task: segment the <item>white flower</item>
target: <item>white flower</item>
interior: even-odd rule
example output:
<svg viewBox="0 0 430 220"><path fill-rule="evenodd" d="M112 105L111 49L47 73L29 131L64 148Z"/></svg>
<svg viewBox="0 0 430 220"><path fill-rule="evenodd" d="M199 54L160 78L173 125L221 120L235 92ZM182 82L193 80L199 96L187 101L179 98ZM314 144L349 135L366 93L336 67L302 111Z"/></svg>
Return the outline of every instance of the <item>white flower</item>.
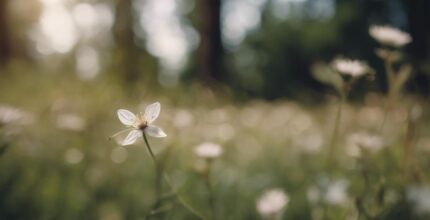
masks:
<svg viewBox="0 0 430 220"><path fill-rule="evenodd" d="M134 144L138 138L142 137L143 133L142 132L151 136L161 138L167 136L162 129L151 124L158 118L160 111L160 103L156 102L146 107L144 114L140 113L140 115L136 115L129 111L124 109L120 109L117 111L118 117L122 124L123 124L130 128L123 130L112 136L115 136L121 133L126 131L130 131L126 137L121 143L122 146Z"/></svg>
<svg viewBox="0 0 430 220"><path fill-rule="evenodd" d="M388 26L378 26L372 25L369 29L369 33L372 37L378 41L383 44L399 47L401 47L411 42L412 40L411 36L407 33L400 30L399 29Z"/></svg>
<svg viewBox="0 0 430 220"><path fill-rule="evenodd" d="M413 210L419 215L421 215L430 214L430 190L428 187L420 186L411 186L407 188L407 200L413 204Z"/></svg>
<svg viewBox="0 0 430 220"><path fill-rule="evenodd" d="M286 206L289 202L289 197L283 190L279 189L272 189L267 191L258 199L256 205L257 210L261 215L265 216L269 216L274 215L281 213Z"/></svg>
<svg viewBox="0 0 430 220"><path fill-rule="evenodd" d="M320 190L315 186L312 186L308 188L307 193L307 198L310 203L314 204L318 202L320 200L321 194Z"/></svg>
<svg viewBox="0 0 430 220"><path fill-rule="evenodd" d="M197 156L206 159L213 159L220 156L223 152L223 150L221 146L217 144L209 142L205 142L195 147L194 152Z"/></svg>
<svg viewBox="0 0 430 220"><path fill-rule="evenodd" d="M31 124L34 120L34 118L32 114L14 107L7 105L0 104L0 126L5 125L18 125Z"/></svg>
<svg viewBox="0 0 430 220"><path fill-rule="evenodd" d="M349 185L347 181L345 180L341 179L333 182L329 185L325 194L324 198L327 203L333 205L345 205L348 199L347 189Z"/></svg>
<svg viewBox="0 0 430 220"><path fill-rule="evenodd" d="M85 129L86 125L86 123L85 119L78 115L74 114L62 114L57 117L57 126L60 128L67 130L77 131L81 131Z"/></svg>
<svg viewBox="0 0 430 220"><path fill-rule="evenodd" d="M69 148L65 153L65 159L67 163L72 164L77 164L82 161L82 160L84 157L84 155L79 149L75 148Z"/></svg>
<svg viewBox="0 0 430 220"><path fill-rule="evenodd" d="M358 132L352 134L348 136L347 141L349 149L351 156L359 156L360 154L360 148L365 149L372 152L376 152L380 150L384 147L384 140L380 136L366 132Z"/></svg>
<svg viewBox="0 0 430 220"><path fill-rule="evenodd" d="M350 75L353 77L358 77L363 75L369 72L369 68L366 63L363 62L358 60L353 60L340 58L336 58L338 59L333 60L332 65L333 69L342 74Z"/></svg>

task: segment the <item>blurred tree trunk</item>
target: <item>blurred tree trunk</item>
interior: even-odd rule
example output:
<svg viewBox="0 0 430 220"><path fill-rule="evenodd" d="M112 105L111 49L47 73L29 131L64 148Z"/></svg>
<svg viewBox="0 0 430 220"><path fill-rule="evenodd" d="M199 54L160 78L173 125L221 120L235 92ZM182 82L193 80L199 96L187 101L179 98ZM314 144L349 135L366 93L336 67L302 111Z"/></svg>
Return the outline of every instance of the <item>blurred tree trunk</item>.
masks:
<svg viewBox="0 0 430 220"><path fill-rule="evenodd" d="M0 65L4 65L8 62L11 57L11 47L10 34L10 30L8 25L7 10L7 0L0 0Z"/></svg>
<svg viewBox="0 0 430 220"><path fill-rule="evenodd" d="M197 69L199 76L203 81L208 82L221 81L225 78L222 72L223 68L223 51L221 37L220 11L221 9L221 0L206 0L202 1L197 1L197 6L199 22L200 22L198 27L200 35L200 44L197 53Z"/></svg>
<svg viewBox="0 0 430 220"><path fill-rule="evenodd" d="M413 50L413 54L415 59L419 59L420 61L427 60L429 54L430 46L430 12L429 14L430 6L430 1L426 0L405 0L404 3L406 7L406 10L408 18L408 23L410 30L409 30L413 38L413 42L412 42L411 46Z"/></svg>
<svg viewBox="0 0 430 220"><path fill-rule="evenodd" d="M138 49L134 43L134 34L133 30L134 18L133 13L134 15L132 4L133 0L117 0L115 7L115 21L114 25L113 30L114 39L116 44L115 62L118 66L123 78L126 83L133 83L137 81L140 77L138 65Z"/></svg>
<svg viewBox="0 0 430 220"><path fill-rule="evenodd" d="M408 18L409 31L413 39L413 40L410 46L413 61L418 67L419 72L430 72L430 63L429 59L430 47L430 15L429 11L430 7L430 1L426 0L404 0L403 3L404 3ZM430 75L420 74L416 76L415 82L418 87L417 89L421 91L420 92L429 94L430 90L430 85L429 83Z"/></svg>

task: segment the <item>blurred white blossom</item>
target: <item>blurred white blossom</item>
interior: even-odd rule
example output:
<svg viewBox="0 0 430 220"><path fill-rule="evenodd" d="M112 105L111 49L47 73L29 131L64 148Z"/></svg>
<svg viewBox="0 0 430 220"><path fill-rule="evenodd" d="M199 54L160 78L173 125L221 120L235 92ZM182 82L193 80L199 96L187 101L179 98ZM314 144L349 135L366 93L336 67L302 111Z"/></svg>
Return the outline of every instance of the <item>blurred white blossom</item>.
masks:
<svg viewBox="0 0 430 220"><path fill-rule="evenodd" d="M69 148L65 153L65 159L67 163L72 164L76 164L80 162L81 162L84 157L84 155L79 149L75 148Z"/></svg>
<svg viewBox="0 0 430 220"><path fill-rule="evenodd" d="M298 135L293 139L293 143L298 146L302 151L308 153L316 153L320 150L323 143L323 137L321 133L317 130L315 129L310 131L304 132Z"/></svg>
<svg viewBox="0 0 430 220"><path fill-rule="evenodd" d="M352 156L360 156L361 152L362 149L366 150L370 152L376 152L380 150L384 147L384 140L379 135L371 134L367 132L357 132L348 136L347 141L347 148L348 146L347 152Z"/></svg>
<svg viewBox="0 0 430 220"><path fill-rule="evenodd" d="M271 216L279 214L281 214L285 207L288 205L289 201L289 196L281 189L272 189L263 193L263 194L257 201L256 207L258 212L263 216Z"/></svg>
<svg viewBox="0 0 430 220"><path fill-rule="evenodd" d="M7 105L0 104L0 126L3 125L18 125L31 124L34 120L34 118L32 114L23 110Z"/></svg>
<svg viewBox="0 0 430 220"><path fill-rule="evenodd" d="M223 150L221 146L217 144L209 142L205 142L195 147L194 152L198 157L205 159L213 159L219 157L223 152Z"/></svg>
<svg viewBox="0 0 430 220"><path fill-rule="evenodd" d="M314 204L319 202L321 195L320 189L318 187L312 186L308 188L307 193L307 198L310 203Z"/></svg>
<svg viewBox="0 0 430 220"><path fill-rule="evenodd" d="M416 213L420 215L425 214L430 214L430 188L421 186L412 186L407 188L407 200L413 204L413 208Z"/></svg>
<svg viewBox="0 0 430 220"><path fill-rule="evenodd" d="M333 69L342 74L349 75L353 77L358 77L363 75L369 72L370 68L369 67L365 62L358 60L353 60L341 58L335 58L337 59L333 60L332 65Z"/></svg>
<svg viewBox="0 0 430 220"><path fill-rule="evenodd" d="M178 110L174 116L173 121L173 125L178 128L183 128L191 125L192 124L194 119L192 114L189 111L185 110Z"/></svg>
<svg viewBox="0 0 430 220"><path fill-rule="evenodd" d="M341 179L333 181L329 184L326 192L324 198L325 202L332 205L345 205L348 200L348 196L347 191L348 185L349 185L347 181L342 179Z"/></svg>
<svg viewBox="0 0 430 220"><path fill-rule="evenodd" d="M121 143L123 146L128 145L135 143L137 139L143 135L142 131L151 136L161 138L167 136L162 129L151 124L158 118L160 111L161 107L159 101L148 106L147 107L144 114L140 113L140 115L136 115L129 111L124 109L120 109L117 111L118 117L122 124L123 124L130 128L126 129L115 134L112 137L116 136L124 132L130 131L129 132L125 139Z"/></svg>
<svg viewBox="0 0 430 220"><path fill-rule="evenodd" d="M372 25L369 29L369 34L375 39L382 44L399 47L401 47L411 42L412 40L411 36L407 33L400 30L396 28L388 26L380 26Z"/></svg>
<svg viewBox="0 0 430 220"><path fill-rule="evenodd" d="M57 117L57 126L62 129L76 131L80 131L84 130L86 126L86 122L85 119L78 115L74 114L62 114Z"/></svg>

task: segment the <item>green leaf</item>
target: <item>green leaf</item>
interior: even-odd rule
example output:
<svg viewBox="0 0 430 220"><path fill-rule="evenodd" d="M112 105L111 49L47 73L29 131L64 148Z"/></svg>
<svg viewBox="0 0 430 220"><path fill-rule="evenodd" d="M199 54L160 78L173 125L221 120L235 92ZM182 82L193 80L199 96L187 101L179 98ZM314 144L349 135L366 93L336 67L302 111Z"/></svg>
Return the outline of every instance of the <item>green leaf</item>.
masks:
<svg viewBox="0 0 430 220"><path fill-rule="evenodd" d="M396 94L397 95L402 89L407 81L410 77L412 72L412 67L408 64L404 64L406 65L402 65L399 70L395 77L392 89L394 94Z"/></svg>
<svg viewBox="0 0 430 220"><path fill-rule="evenodd" d="M342 90L344 82L341 76L330 68L327 64L321 63L317 63L312 66L312 73L314 78L320 82L333 87L336 91L342 94Z"/></svg>

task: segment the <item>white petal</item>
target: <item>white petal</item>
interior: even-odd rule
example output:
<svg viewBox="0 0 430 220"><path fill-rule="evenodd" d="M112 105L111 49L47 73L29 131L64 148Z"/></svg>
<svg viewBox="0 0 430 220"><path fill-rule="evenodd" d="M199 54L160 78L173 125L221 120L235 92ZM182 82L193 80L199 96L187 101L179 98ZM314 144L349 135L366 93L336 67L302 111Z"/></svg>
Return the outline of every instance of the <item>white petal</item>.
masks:
<svg viewBox="0 0 430 220"><path fill-rule="evenodd" d="M110 140L114 140L117 144L122 145L123 142L128 134L131 130L135 130L135 128L127 128L129 129L125 129L120 131L109 137Z"/></svg>
<svg viewBox="0 0 430 220"><path fill-rule="evenodd" d="M151 125L149 126L144 130L146 134L147 134L153 137L157 137L160 138L165 137L167 136L164 131L160 128L156 126Z"/></svg>
<svg viewBox="0 0 430 220"><path fill-rule="evenodd" d="M159 102L156 102L150 105L145 109L144 118L147 122L149 124L156 120L158 118L160 111L160 109L161 107Z"/></svg>
<svg viewBox="0 0 430 220"><path fill-rule="evenodd" d="M110 136L109 139L117 137L119 135L123 134L124 132L128 132L134 129L135 128L127 128L129 129L125 129L118 132Z"/></svg>
<svg viewBox="0 0 430 220"><path fill-rule="evenodd" d="M123 146L128 145L130 145L134 143L138 138L142 136L142 134L140 130L132 130L122 142L122 144Z"/></svg>
<svg viewBox="0 0 430 220"><path fill-rule="evenodd" d="M124 109L119 109L117 112L119 120L125 125L131 126L135 124L137 119L136 115L129 111Z"/></svg>

